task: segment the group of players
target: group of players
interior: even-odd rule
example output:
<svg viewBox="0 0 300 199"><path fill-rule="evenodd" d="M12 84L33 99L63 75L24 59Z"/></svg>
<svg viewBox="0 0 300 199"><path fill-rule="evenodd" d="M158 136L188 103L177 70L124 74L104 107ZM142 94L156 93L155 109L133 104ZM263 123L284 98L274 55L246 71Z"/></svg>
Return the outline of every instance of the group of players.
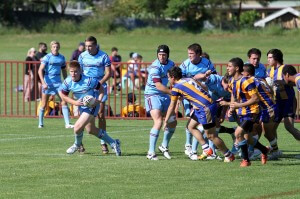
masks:
<svg viewBox="0 0 300 199"><path fill-rule="evenodd" d="M162 144L158 148L165 158L171 159L169 151L169 143L175 131L177 123L175 111L182 102L189 117L186 130L185 154L192 160L211 158L221 159L216 153L216 148L224 154L224 162L231 162L235 160L235 155L239 150L242 160L240 166L246 167L251 165L250 159L254 154L254 147L261 152L261 163L266 165L267 159L278 159L281 154L277 144L277 127L283 118L285 127L293 136L296 140L300 140L300 131L294 127L294 119L296 107L296 101L293 83L300 89L300 76L292 65L283 65L283 53L278 49L272 49L267 53L269 66L272 68L267 72L265 66L260 63L261 51L255 48L249 50L248 55L249 59L246 65L241 58L232 58L227 64L227 73L223 76L218 75L211 61L203 55L201 46L196 43L188 46L188 58L178 67L169 59L170 51L168 45L160 45L157 50L157 58L148 69L148 78L144 94L146 111L150 113L154 123L150 131L149 149L147 155L148 160L158 160L155 150L160 130L164 131ZM67 151L68 155L77 152L85 152L82 142L84 130L100 139L102 145L109 144L117 156L121 156L120 141L109 136L106 131L106 124L104 116L104 106L107 99L107 87L106 82L110 77L110 61L108 55L99 49L95 37L91 36L85 39L86 51L82 53L77 61L71 61L69 65L70 76L66 77L66 66L64 58L58 51L60 46L58 42L51 42L51 52L42 61L39 73L42 83L43 93L39 121L39 128L43 128L43 111L49 95L58 94L63 101L80 107L80 116L74 125L75 142ZM218 133L226 132L232 135L234 142L232 149L228 149ZM92 108L83 105L82 98L87 95L91 95L98 99ZM238 126L234 128L227 128L221 125L226 114L231 121L237 122ZM262 131L271 145L267 147L259 142ZM203 151L201 155L197 156L197 148L199 142ZM99 129L95 125L95 117L99 114ZM65 79L63 83L60 82L60 74L62 70ZM63 117L68 121L68 114L66 110ZM69 92L73 92L74 98L68 96ZM171 87L167 87L169 82Z"/></svg>

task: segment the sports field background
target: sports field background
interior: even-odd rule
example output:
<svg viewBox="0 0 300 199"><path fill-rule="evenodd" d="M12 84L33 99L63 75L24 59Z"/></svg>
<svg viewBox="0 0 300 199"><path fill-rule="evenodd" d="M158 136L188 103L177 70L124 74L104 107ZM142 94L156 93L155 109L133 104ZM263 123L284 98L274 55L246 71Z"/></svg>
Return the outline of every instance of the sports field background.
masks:
<svg viewBox="0 0 300 199"><path fill-rule="evenodd" d="M84 40L88 35L94 35L97 39L101 49L110 54L111 47L115 46L119 48L119 53L125 62L129 59L129 52L138 52L143 56L145 62L152 62L156 57L156 50L158 45L163 44L169 45L171 53L170 58L174 61L180 63L187 59L187 46L196 42L202 45L203 50L209 53L214 63L226 63L233 57L240 57L244 60L247 59L246 54L249 49L255 47L261 49L262 53L262 63L267 63L266 52L272 48L280 48L284 54L284 59L285 63L295 64L300 63L299 54L299 49L300 33L292 31L277 35L269 34L263 34L258 31L246 33L226 33L212 34L208 33L204 34L185 34L174 31L162 31L156 32L154 28L153 32L148 31L144 32L124 33L107 35L103 34L81 34L77 33L71 34L32 34L26 33L13 35L9 34L4 35L0 35L0 60L17 60L21 61L25 60L28 49L32 47L37 48L39 42L46 42L48 45L48 52L50 52L49 43L53 40L58 40L61 44L61 53L69 60L74 49L76 49L79 42Z"/></svg>
<svg viewBox="0 0 300 199"><path fill-rule="evenodd" d="M150 161L145 158L148 147L149 131L152 125L152 121L107 120L107 130L112 137L121 139L123 156L117 157L112 153L105 155L101 154L99 141L95 137L85 134L83 142L87 152L83 155L75 154L67 155L65 151L73 143L74 139L71 129L65 129L63 119L45 119L45 128L37 129L37 119L0 118L0 143L1 147L0 160L0 198L286 198L300 198L299 173L300 160L294 157L300 154L299 143L290 136L281 124L278 130L278 144L284 155L279 161L270 161L265 165L261 165L259 161L253 161L251 166L247 168L239 168L240 159L230 163L225 163L218 161L191 161L184 154L185 133L184 128L186 121L180 121L177 129L170 143L170 151L173 159L165 160L159 152L159 161ZM231 148L232 142L231 137L226 134L220 135ZM162 135L161 133L157 146L161 143ZM233 126L235 123L226 123L226 126ZM262 137L262 143L267 144L266 139ZM296 124L296 128L300 128L300 124Z"/></svg>
<svg viewBox="0 0 300 199"><path fill-rule="evenodd" d="M190 161L184 154L185 133L184 128L186 121L180 121L175 134L171 141L170 149L173 160L166 160L159 154L160 161L156 162L145 160L149 141L149 131L152 125L152 121L122 120L107 120L108 131L112 137L120 139L122 143L123 157L117 157L113 154L101 155L100 145L97 139L85 134L83 142L87 152L83 155L75 154L70 156L64 152L74 141L72 129L64 129L63 119L45 119L45 129L37 129L38 119L26 118L0 118L0 198L190 198L300 198L299 170L300 162L295 156L300 154L299 143L292 138L281 124L278 130L279 138L279 146L284 155L279 161L271 161L266 165L262 166L259 161L254 161L250 168L239 168L239 159L231 164L215 161ZM24 34L12 34L0 35L0 60L25 60L27 50L42 41L48 43L48 52L50 52L49 45L50 41L57 40L61 42L61 52L68 60L78 43L90 35L96 36L102 49L109 54L111 47L117 46L124 61L127 61L129 52L137 52L144 56L144 62L150 62L156 58L156 49L159 44L168 44L171 50L170 59L180 63L187 58L187 46L195 42L201 43L204 51L209 53L214 63L226 63L230 58L238 56L245 60L248 49L255 47L262 49L262 63L266 63L266 52L273 47L283 50L285 63L300 63L299 54L299 47L300 35L292 32L280 35L264 34L253 32L246 33L204 34L185 34L168 31L164 33L158 32L142 32L106 35L98 34ZM232 143L230 135L221 135L230 148ZM162 132L157 145L161 144ZM233 123L227 123L226 126L233 126ZM262 138L263 143L267 144L266 140ZM300 128L299 122L295 127Z"/></svg>

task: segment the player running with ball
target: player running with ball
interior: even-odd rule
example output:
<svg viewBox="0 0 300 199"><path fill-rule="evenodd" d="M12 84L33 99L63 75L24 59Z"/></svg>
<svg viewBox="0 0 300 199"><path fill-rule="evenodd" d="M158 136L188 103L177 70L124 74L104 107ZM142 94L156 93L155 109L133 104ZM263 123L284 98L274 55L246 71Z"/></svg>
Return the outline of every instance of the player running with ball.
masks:
<svg viewBox="0 0 300 199"><path fill-rule="evenodd" d="M81 73L80 64L76 61L71 61L69 67L70 76L67 77L63 83L60 88L59 94L61 98L67 102L80 107L80 117L76 122L74 126L75 141L73 145L66 151L68 154L72 154L77 151L82 143L83 132L85 127L87 132L103 140L110 145L115 152L117 156L121 156L120 142L118 139L114 140L102 129L97 128L95 125L95 118L98 113L100 105L99 105L104 95L104 91L102 86L98 80L94 78L88 77L82 74ZM94 97L99 96L97 90L101 93L96 101L95 99L95 103L84 106L82 100L85 96L90 95ZM67 95L72 91L74 95L74 97L79 100L75 100Z"/></svg>

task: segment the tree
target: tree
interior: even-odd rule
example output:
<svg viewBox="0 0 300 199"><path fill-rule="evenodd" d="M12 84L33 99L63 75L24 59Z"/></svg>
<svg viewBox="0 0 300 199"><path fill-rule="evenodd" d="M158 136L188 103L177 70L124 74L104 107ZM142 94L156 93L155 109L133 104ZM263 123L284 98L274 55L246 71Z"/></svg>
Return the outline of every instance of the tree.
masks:
<svg viewBox="0 0 300 199"><path fill-rule="evenodd" d="M185 24L188 29L194 31L198 31L201 29L203 22L207 17L208 16L206 11L205 6L206 1L192 0L184 0L186 1L178 0L170 0L167 5L167 9L165 11L166 15L172 18L179 18L183 20Z"/></svg>

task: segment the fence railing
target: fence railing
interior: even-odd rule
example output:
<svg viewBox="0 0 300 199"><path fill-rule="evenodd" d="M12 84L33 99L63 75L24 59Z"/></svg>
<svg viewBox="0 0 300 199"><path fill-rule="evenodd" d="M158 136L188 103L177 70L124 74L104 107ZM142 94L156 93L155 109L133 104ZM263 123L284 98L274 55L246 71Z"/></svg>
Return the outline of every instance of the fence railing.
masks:
<svg viewBox="0 0 300 199"><path fill-rule="evenodd" d="M38 69L40 62L8 61L0 61L0 117L37 117L38 113L38 108L41 96L41 85L38 76ZM112 70L112 76L108 82L108 99L106 103L106 117L116 119L116 118L131 119L152 119L140 109L139 114L128 117L126 114L122 114L123 107L129 106L128 97L128 93L133 93L136 97L136 104L140 105L144 107L144 90L148 75L147 70L151 63L128 63L123 62L119 63L111 63L114 65L119 67L119 70ZM59 98L55 97L46 117L61 117ZM222 63L214 64L217 71L221 75L226 73L226 68L227 64ZM300 121L300 111L299 92L296 92L297 102L296 120ZM76 107L70 106L70 111L72 116L78 116L78 111ZM178 116L184 115L184 108L180 106ZM293 64L299 72L300 70L300 64ZM25 73L29 67L31 72L25 75ZM135 66L137 70L134 71Z"/></svg>

